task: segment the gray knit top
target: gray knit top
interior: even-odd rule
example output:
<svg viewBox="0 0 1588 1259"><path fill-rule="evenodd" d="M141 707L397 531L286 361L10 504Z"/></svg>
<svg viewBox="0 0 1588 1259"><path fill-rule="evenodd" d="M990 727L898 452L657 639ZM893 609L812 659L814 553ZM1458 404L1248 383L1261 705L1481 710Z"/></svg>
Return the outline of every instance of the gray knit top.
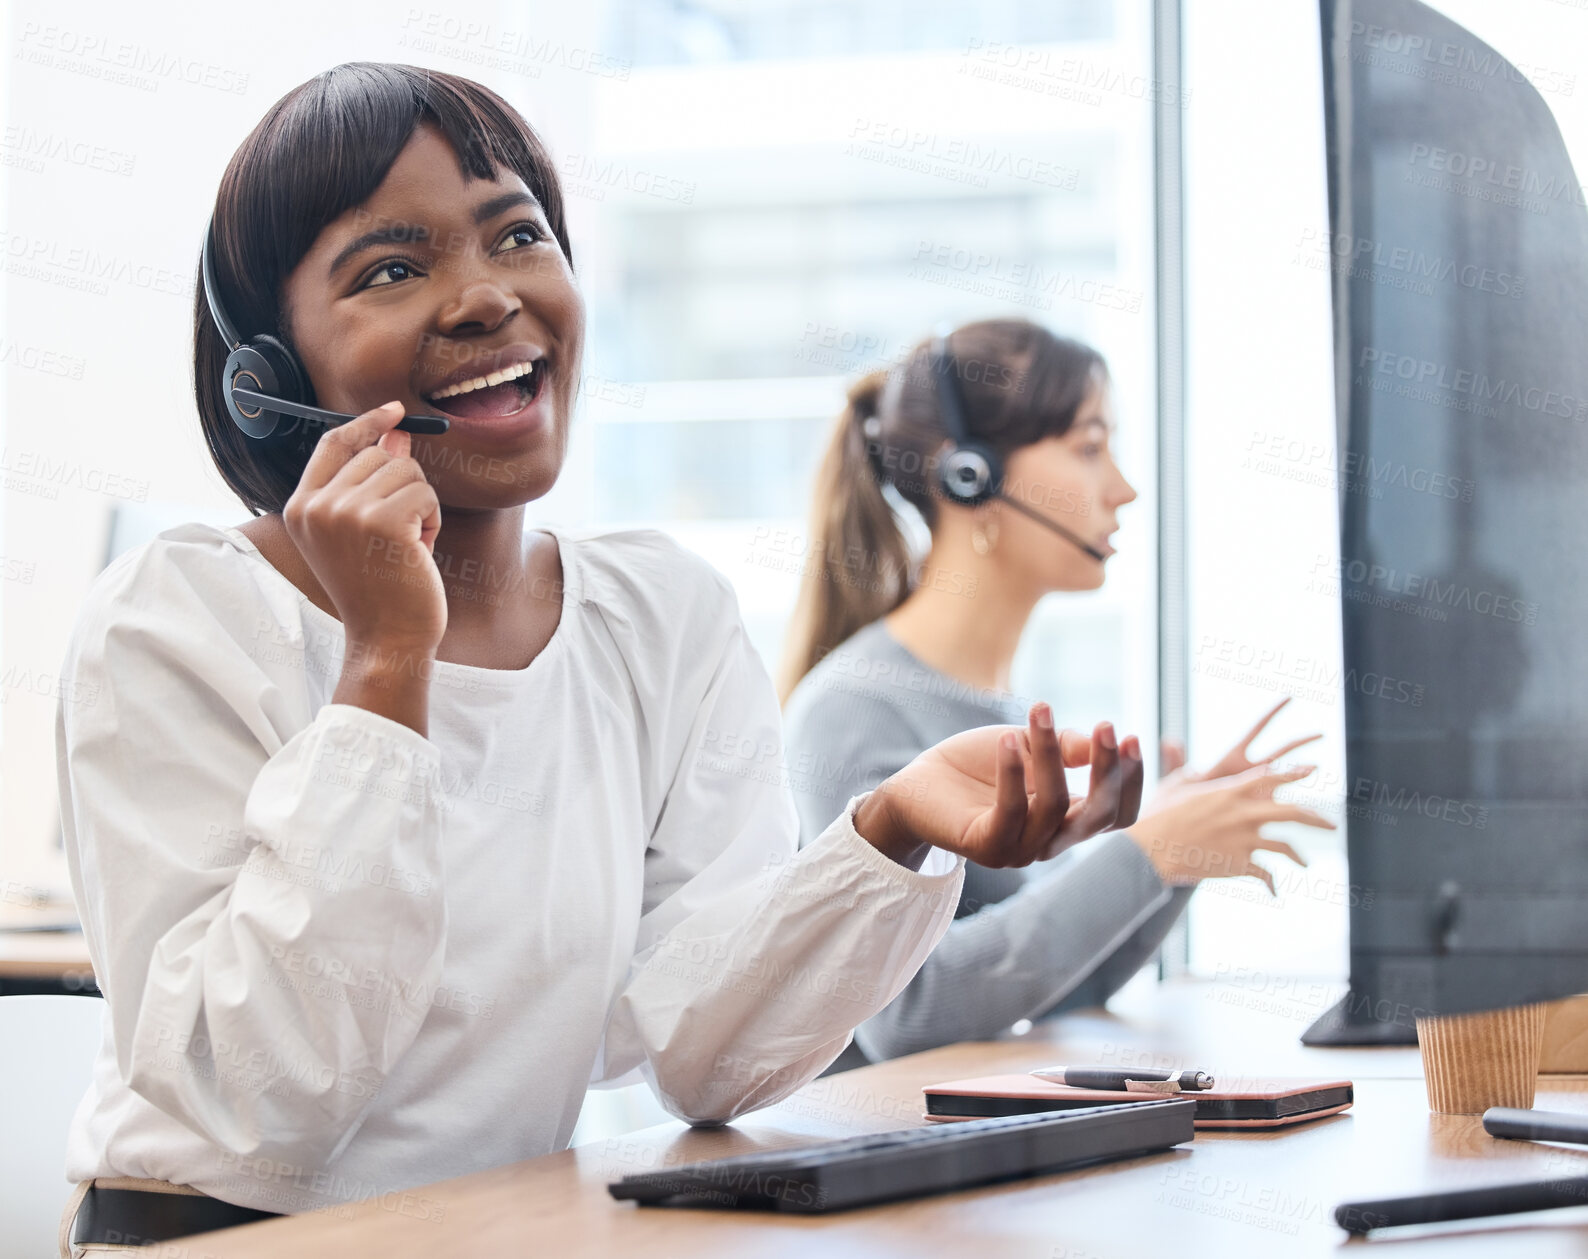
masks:
<svg viewBox="0 0 1588 1259"><path fill-rule="evenodd" d="M1192 888L1170 888L1127 832L1097 836L1049 861L1018 869L990 869L968 861L955 921L913 980L894 1001L856 1030L854 1043L830 1070L839 1070L959 1041L991 1038L1017 1022L1105 1001L1149 959L1186 904ZM821 660L792 693L784 713L786 767L799 811L802 845L814 841L852 796L871 789L931 745L962 731L990 724L1026 725L1027 705L1007 692L980 690L933 669L908 652L879 620L861 629Z"/></svg>

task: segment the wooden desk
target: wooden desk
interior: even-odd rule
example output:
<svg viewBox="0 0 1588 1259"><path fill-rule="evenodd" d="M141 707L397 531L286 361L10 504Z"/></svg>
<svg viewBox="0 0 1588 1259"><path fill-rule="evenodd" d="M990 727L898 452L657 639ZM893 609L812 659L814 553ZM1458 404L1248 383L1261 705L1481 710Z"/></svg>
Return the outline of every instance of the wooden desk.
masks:
<svg viewBox="0 0 1588 1259"><path fill-rule="evenodd" d="M705 1259L883 1256L1027 1256L1033 1259L1123 1259L1161 1255L1218 1257L1329 1254L1350 1243L1331 1217L1340 1200L1483 1183L1588 1174L1588 1150L1489 1139L1477 1118L1430 1115L1415 1049L1308 1050L1294 1042L1314 999L1281 1006L1269 990L1253 1003L1253 986L1182 983L1128 995L1117 1014L1086 1012L997 1043L958 1045L820 1079L787 1101L720 1130L698 1131L673 1124L352 1206L343 1218L318 1212L166 1244L161 1253L186 1259L402 1257L545 1255ZM1184 1057L1212 1070L1347 1075L1358 1083L1354 1110L1293 1129L1238 1133L1207 1131L1173 1152L1061 1175L822 1217L647 1208L612 1201L604 1186L623 1174L691 1161L921 1123L921 1086L960 1077L1029 1068L1053 1061L1107 1064L1150 1052ZM1580 1256L1588 1250L1587 1208L1392 1232L1365 1243L1407 1254ZM1539 1088L1540 1107L1588 1111L1588 1077L1552 1077ZM1337 987L1315 999L1325 1009Z"/></svg>
<svg viewBox="0 0 1588 1259"><path fill-rule="evenodd" d="M74 977L91 988L93 981L92 968L85 940L80 931L22 931L0 930L0 980L50 980L68 982Z"/></svg>

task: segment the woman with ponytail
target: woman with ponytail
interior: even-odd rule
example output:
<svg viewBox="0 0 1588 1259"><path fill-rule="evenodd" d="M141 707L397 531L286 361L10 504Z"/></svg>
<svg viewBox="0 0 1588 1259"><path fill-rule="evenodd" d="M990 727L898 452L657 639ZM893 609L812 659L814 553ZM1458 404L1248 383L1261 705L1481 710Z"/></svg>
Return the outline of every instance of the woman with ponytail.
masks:
<svg viewBox="0 0 1588 1259"><path fill-rule="evenodd" d="M966 730L1020 720L1029 705L1008 690L1014 652L1037 601L1047 593L1101 586L1118 510L1137 497L1107 449L1112 422L1107 368L1098 352L1023 320L988 320L957 328L944 343L964 402L966 437L993 449L1005 466L1002 492L974 507L949 500L938 482L939 461L952 449L927 341L891 370L872 372L852 386L819 472L811 517L813 564L806 571L780 670L787 765L800 815L802 843L811 841L848 798L877 787L924 749ZM1290 845L1261 836L1262 825L1285 820L1332 828L1327 818L1272 799L1275 788L1310 774L1312 766L1277 771L1272 763L1316 734L1254 762L1246 752L1283 700L1208 772L1188 774L1178 749L1165 747L1166 779L1136 825L1054 858L1022 870L991 870L968 862L955 921L905 991L861 1026L834 1071L959 1041L991 1038L1017 1022L1105 1001L1153 954L1201 878L1251 875L1274 887L1271 873L1251 858L1264 849L1304 863ZM930 550L916 566L889 495L915 508L930 531Z"/></svg>

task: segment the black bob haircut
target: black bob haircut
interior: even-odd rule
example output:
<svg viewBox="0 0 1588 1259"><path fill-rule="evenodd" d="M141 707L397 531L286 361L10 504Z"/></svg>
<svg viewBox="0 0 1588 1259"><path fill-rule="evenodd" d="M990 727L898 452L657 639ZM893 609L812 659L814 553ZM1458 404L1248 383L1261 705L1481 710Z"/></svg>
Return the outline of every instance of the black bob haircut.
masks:
<svg viewBox="0 0 1588 1259"><path fill-rule="evenodd" d="M490 89L462 77L404 64L355 61L339 65L294 88L274 104L234 154L221 179L214 208L215 268L221 303L244 339L266 332L292 346L281 301L283 284L327 224L370 198L419 125L429 123L443 132L457 155L465 179L492 179L503 166L516 173L538 200L561 250L572 266L561 188L553 161L538 136L517 111ZM223 394L223 374L229 348L215 326L203 292L201 266L195 266L194 392L206 442L224 481L255 515L280 511L298 483L322 428L293 422L271 438L246 437L229 416Z"/></svg>

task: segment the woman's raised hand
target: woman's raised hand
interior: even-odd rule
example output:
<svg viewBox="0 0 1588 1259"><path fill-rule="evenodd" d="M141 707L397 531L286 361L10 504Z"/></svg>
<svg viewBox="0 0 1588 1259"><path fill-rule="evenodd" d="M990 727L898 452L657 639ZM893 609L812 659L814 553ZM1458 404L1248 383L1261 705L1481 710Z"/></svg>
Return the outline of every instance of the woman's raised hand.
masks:
<svg viewBox="0 0 1588 1259"><path fill-rule="evenodd" d="M321 434L299 482L281 512L288 533L337 609L349 644L424 655L435 651L448 622L445 590L431 552L441 525L440 504L419 463L410 456L411 435L394 429L405 413L401 404L393 401Z"/></svg>
<svg viewBox="0 0 1588 1259"><path fill-rule="evenodd" d="M1205 782L1246 772L1258 765L1270 764L1298 748L1323 737L1316 733L1293 740L1260 760L1253 761L1248 754L1251 745L1273 719L1292 699L1286 695L1257 722L1244 737L1208 770L1199 773L1186 770L1184 747L1176 742L1164 741L1161 760L1163 773L1158 790L1147 809L1147 816L1180 797L1180 788L1188 784Z"/></svg>
<svg viewBox="0 0 1588 1259"><path fill-rule="evenodd" d="M1198 773L1187 770L1182 748L1165 743L1163 761L1166 772L1154 796L1131 832L1165 883L1184 885L1209 877L1257 876L1275 893L1273 873L1252 859L1257 851L1273 851L1305 866L1306 862L1290 844L1263 837L1261 827L1272 822L1290 821L1331 830L1336 824L1312 810L1273 800L1274 790L1309 775L1315 767L1305 766L1279 771L1272 762L1321 736L1316 733L1293 740L1261 760L1250 759L1249 747L1291 698L1280 699L1211 769Z"/></svg>
<svg viewBox="0 0 1588 1259"><path fill-rule="evenodd" d="M1309 808L1273 800L1274 790L1312 774L1315 765L1278 769L1269 763L1258 763L1242 771L1213 778L1205 776L1175 792L1169 805L1154 803L1154 810L1131 827L1130 833L1166 884L1187 885L1209 877L1255 876L1275 892L1273 873L1252 859L1256 851L1272 851L1305 867L1305 859L1288 843L1263 836L1260 829L1268 823L1293 822L1324 829L1336 829L1332 821Z"/></svg>
<svg viewBox="0 0 1588 1259"><path fill-rule="evenodd" d="M917 869L930 844L989 867L1023 866L1049 857L1099 832L1129 826L1136 818L1142 794L1142 760L1135 736L1117 741L1111 724L1099 723L1090 739L1076 732L1054 730L1050 706L1038 703L1029 710L1027 729L1002 724L969 730L934 745L884 782L863 801L854 818L857 831L887 855ZM1086 796L1072 801L1063 770L1089 764L1091 773Z"/></svg>

